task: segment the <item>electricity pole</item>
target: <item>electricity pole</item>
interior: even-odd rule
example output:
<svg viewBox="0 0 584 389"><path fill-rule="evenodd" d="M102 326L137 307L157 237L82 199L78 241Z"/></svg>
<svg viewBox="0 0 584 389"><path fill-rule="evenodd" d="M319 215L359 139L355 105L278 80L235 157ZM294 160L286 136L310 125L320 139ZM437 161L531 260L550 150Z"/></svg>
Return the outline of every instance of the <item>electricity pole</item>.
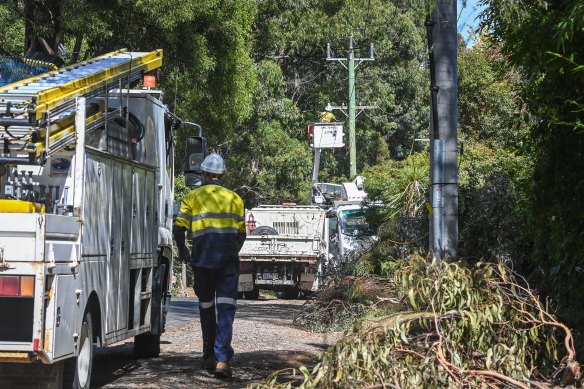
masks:
<svg viewBox="0 0 584 389"><path fill-rule="evenodd" d="M457 134L457 2L450 0L427 0L427 17L426 21L428 40L431 87L430 164L431 162L430 181L431 186L430 201L433 210L430 219L430 238L429 247L436 259L453 259L457 258L458 242L458 174L457 157L458 153Z"/></svg>
<svg viewBox="0 0 584 389"><path fill-rule="evenodd" d="M350 178L356 177L356 152L355 129L356 110L355 75L355 69L364 61L374 61L374 51L372 43L370 46L370 58L355 58L353 45L354 41L352 33L349 38L349 50L347 58L333 58L330 46L330 44L327 44L327 60L338 61L349 73L349 94L348 117L349 142L350 152ZM347 66L342 62L347 61ZM354 64L356 60L358 63Z"/></svg>

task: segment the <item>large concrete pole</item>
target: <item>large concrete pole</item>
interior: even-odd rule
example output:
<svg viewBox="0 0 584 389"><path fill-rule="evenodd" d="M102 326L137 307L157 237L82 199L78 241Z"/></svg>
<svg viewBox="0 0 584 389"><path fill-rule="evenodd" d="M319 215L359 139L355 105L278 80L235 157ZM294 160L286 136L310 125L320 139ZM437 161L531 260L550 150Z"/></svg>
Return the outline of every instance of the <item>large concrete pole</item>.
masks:
<svg viewBox="0 0 584 389"><path fill-rule="evenodd" d="M430 200L433 210L430 220L430 249L436 259L456 259L458 249L458 177L457 156L458 152L457 141L457 0L436 0L433 7L429 7L428 37L430 53L430 61L432 85L432 115L430 141L430 148L431 170L430 177L431 189Z"/></svg>

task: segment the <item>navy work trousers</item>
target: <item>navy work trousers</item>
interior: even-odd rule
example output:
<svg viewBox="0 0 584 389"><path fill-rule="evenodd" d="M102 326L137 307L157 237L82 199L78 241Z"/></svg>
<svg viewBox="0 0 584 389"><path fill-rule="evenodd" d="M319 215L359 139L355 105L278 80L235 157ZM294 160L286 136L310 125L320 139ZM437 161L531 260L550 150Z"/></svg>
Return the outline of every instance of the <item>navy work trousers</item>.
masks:
<svg viewBox="0 0 584 389"><path fill-rule="evenodd" d="M223 268L215 269L193 267L194 277L194 289L199 301L200 320L203 337L203 359L214 355L218 362L229 362L233 356L234 352L231 346L233 327L236 309L236 302L239 272L239 264L236 260L228 263Z"/></svg>

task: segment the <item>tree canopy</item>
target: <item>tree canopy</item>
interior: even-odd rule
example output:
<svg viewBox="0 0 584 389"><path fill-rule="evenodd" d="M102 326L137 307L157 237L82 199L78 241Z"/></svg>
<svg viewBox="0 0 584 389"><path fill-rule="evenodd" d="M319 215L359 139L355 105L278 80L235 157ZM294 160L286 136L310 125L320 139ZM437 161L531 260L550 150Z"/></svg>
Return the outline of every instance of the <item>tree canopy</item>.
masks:
<svg viewBox="0 0 584 389"><path fill-rule="evenodd" d="M530 113L530 130L529 148L535 163L532 185L529 191L531 196L525 222L531 227L531 233L524 237L532 244L531 266L541 269L542 285L551 296L558 297L562 307L569 310L568 316L575 323L581 321L584 298L584 289L582 285L584 213L581 206L581 190L584 183L584 141L583 120L584 96L582 88L584 77L584 54L581 43L584 38L584 1L563 2L559 1L546 2L491 0L485 2L487 7L483 15L483 23L488 29L490 39L501 47L502 53L520 72L522 82L521 93Z"/></svg>
<svg viewBox="0 0 584 389"><path fill-rule="evenodd" d="M395 206L382 221L383 234L393 249L400 238L415 237L418 243L427 231L428 208L423 205L427 179L427 144L413 140L429 135L429 84L424 1L382 0L187 0L179 2L167 0L6 0L0 4L0 22L4 28L0 41L0 56L20 57L33 36L42 36L55 52L63 44L65 63L72 63L121 48L142 51L164 48L165 62L159 78L167 105L182 119L202 124L211 149L223 153L229 170L225 181L245 198L246 206L287 200L304 203L308 200L313 156L306 128L328 104L341 106L355 92L357 105L375 105L379 108L361 112L356 120L357 171L367 174L372 196L392 202ZM484 0L483 28L474 47L459 49L460 220L462 253L467 258L511 257L539 276L549 295L574 302L582 313L584 296L582 264L584 216L580 201L584 177L583 76L584 1ZM323 152L319 180L339 183L350 179L348 149ZM372 43L376 60L362 63L357 67L355 91L348 91L348 71L336 61L327 61L327 43L335 58L347 56L349 35L355 38L355 57L367 57ZM396 257L408 250L388 250L380 248L379 257ZM189 128L176 137L180 150ZM345 120L342 111L333 112L339 121ZM415 243L411 249L423 250L423 244ZM402 227L414 218L412 229Z"/></svg>

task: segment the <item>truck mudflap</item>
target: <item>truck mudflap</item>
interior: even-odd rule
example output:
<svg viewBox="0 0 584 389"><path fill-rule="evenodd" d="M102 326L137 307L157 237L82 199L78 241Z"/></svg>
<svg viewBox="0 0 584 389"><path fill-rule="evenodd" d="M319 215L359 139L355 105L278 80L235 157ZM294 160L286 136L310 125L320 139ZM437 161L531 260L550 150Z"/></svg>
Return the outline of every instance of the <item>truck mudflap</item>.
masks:
<svg viewBox="0 0 584 389"><path fill-rule="evenodd" d="M246 273L244 274L240 274L238 282L238 291L241 292L248 292L253 290L254 288L253 275L250 273Z"/></svg>
<svg viewBox="0 0 584 389"><path fill-rule="evenodd" d="M315 291L319 288L317 288L316 275L313 273L301 273L299 289L303 291Z"/></svg>

